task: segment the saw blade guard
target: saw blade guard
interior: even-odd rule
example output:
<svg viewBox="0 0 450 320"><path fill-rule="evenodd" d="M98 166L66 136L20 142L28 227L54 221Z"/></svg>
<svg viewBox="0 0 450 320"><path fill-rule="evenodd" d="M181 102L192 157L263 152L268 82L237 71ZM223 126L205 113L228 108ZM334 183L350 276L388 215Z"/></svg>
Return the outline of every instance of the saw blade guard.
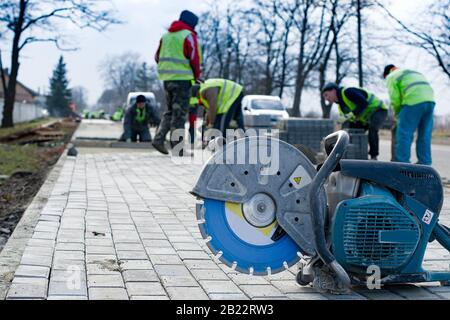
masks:
<svg viewBox="0 0 450 320"><path fill-rule="evenodd" d="M196 196L205 202L198 206L198 218L201 232L213 252L217 255L222 255L222 259L227 265L236 267L249 273L249 268L266 274L269 267L274 274L298 262L301 255L314 256L316 252L311 216L310 203L308 199L309 187L316 174L316 169L306 156L293 146L277 139L259 136L241 139L228 144L211 158L205 166L192 192ZM252 230L254 238L263 234L273 232L270 237L266 236L268 243L252 243ZM280 240L285 242L277 250L289 248L283 256L278 255L273 251L268 250L270 246L275 247ZM263 260L251 254L257 247L268 249ZM325 190L318 192L322 202L326 204ZM223 229L227 230L227 237L236 241L223 241ZM239 220L240 228L234 226ZM277 239L272 244L269 239ZM220 230L219 225L225 227ZM271 225L272 229L267 230Z"/></svg>

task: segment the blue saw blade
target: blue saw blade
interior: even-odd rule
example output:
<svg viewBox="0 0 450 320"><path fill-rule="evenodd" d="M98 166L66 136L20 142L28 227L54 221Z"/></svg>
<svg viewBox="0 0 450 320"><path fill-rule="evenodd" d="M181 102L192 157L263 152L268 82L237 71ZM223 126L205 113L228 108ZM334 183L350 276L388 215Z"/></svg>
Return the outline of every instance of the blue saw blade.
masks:
<svg viewBox="0 0 450 320"><path fill-rule="evenodd" d="M227 203L215 200L205 199L203 206L201 221L199 225L201 233L204 238L209 240L207 244L214 254L221 254L220 260L227 265L234 268L240 272L249 274L260 275L274 274L283 271L288 267L292 266L300 260L299 252L300 250L296 243L285 233L280 237L274 237L274 235L279 229L276 221L266 228L258 228L251 225L244 217L241 204L231 203Z"/></svg>

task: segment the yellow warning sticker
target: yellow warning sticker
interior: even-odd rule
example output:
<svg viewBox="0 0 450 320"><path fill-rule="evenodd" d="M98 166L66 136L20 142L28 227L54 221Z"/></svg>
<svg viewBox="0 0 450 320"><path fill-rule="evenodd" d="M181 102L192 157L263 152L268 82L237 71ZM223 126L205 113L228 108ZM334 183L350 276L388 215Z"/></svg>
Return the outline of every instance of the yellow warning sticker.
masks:
<svg viewBox="0 0 450 320"><path fill-rule="evenodd" d="M294 182L298 185L300 185L302 180L302 177L296 177L292 179L294 180Z"/></svg>

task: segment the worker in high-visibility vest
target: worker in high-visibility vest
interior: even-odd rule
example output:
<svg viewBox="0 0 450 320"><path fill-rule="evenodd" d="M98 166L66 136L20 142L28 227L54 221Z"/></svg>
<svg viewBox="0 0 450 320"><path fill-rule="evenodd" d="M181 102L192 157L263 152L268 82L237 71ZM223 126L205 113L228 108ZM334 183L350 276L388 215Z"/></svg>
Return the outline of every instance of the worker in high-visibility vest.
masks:
<svg viewBox="0 0 450 320"><path fill-rule="evenodd" d="M220 130L225 137L226 130L230 128L230 122L235 119L238 129L244 129L244 125L242 109L243 89L241 85L230 80L222 79L210 79L193 88L191 96L199 98L200 103L206 110L206 116L205 120L207 128L212 128Z"/></svg>
<svg viewBox="0 0 450 320"><path fill-rule="evenodd" d="M183 131L189 109L190 92L192 85L192 81L199 80L201 75L201 53L197 38L195 28L198 23L198 17L192 12L186 10L181 13L179 21L174 21L166 34L162 38L155 59L158 64L158 71L159 79L163 81L166 94L167 106L167 110L164 115L153 142L153 146L160 152L164 154L169 154L164 144L167 133L172 133L177 130ZM173 149L178 143L182 143L183 137L178 141L170 141Z"/></svg>
<svg viewBox="0 0 450 320"><path fill-rule="evenodd" d="M397 121L395 149L395 161L409 163L411 155L411 147L414 137L415 132L418 132L416 147L416 152L419 164L428 165L432 165L432 157L431 146L434 121L435 98L433 89L424 75L416 71L407 69L400 69L391 64L385 67L383 76L386 80L386 84Z"/></svg>
<svg viewBox="0 0 450 320"><path fill-rule="evenodd" d="M160 118L156 111L155 106L150 104L147 100L145 96L139 95L136 99L136 103L128 108L125 113L124 118L124 132L119 140L125 142L131 140L131 142L137 142L138 140L141 142L151 142L152 138L150 133L149 126L151 123L156 124L160 124Z"/></svg>
<svg viewBox="0 0 450 320"><path fill-rule="evenodd" d="M340 116L340 122L344 123L343 126L352 129L361 129L368 130L369 134L370 155L372 160L377 160L379 153L379 131L382 127L388 115L388 107L384 104L382 100L377 97L372 93L363 88L349 87L340 87L334 83L329 83L322 90L325 100L331 103L337 103L339 107Z"/></svg>

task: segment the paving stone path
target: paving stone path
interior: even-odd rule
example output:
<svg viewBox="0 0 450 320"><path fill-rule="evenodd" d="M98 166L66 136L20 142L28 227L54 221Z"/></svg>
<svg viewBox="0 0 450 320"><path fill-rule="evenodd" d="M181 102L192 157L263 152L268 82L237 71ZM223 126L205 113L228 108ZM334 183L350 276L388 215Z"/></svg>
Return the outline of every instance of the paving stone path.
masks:
<svg viewBox="0 0 450 320"><path fill-rule="evenodd" d="M217 299L294 299L298 300L325 299L450 299L450 287L439 287L434 284L423 286L398 286L376 291L361 289L351 295L337 296L320 294L312 288L300 288L295 281L296 267L279 274L265 277L255 277L238 274L213 258L203 241L197 226L195 215L196 200L188 193L202 167L195 165L177 165L168 158L152 152L128 152L124 150L109 150L93 152L89 149L83 149L77 158L65 159L44 207L38 214L31 238L27 241L12 281L5 295L5 299L92 299L138 300L143 299L186 299L190 300ZM450 253L433 243L428 250L425 266L432 270L449 268ZM450 193L448 189L446 195L447 200L441 220L450 226Z"/></svg>

